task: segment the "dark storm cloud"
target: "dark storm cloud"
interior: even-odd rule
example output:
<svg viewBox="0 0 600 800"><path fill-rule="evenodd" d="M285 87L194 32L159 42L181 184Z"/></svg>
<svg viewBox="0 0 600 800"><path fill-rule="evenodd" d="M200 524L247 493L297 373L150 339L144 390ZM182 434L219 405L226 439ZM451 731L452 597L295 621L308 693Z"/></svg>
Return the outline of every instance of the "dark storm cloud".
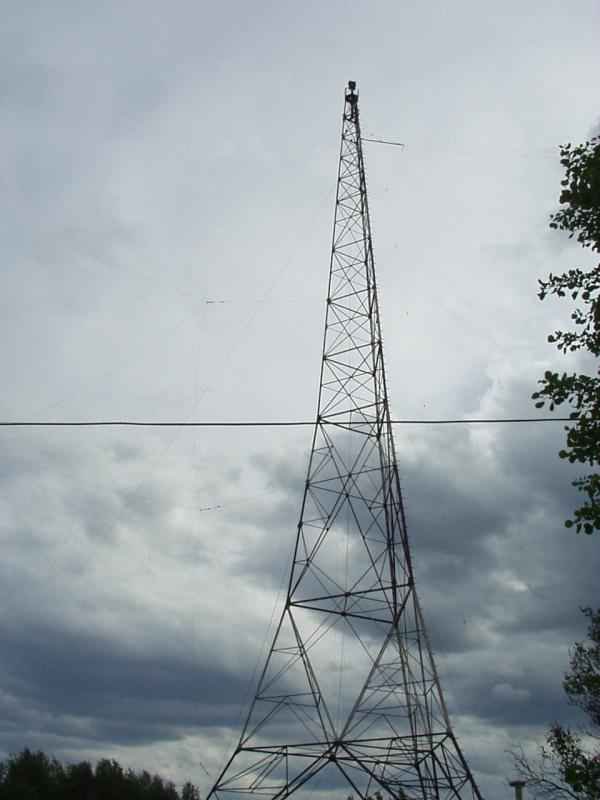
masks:
<svg viewBox="0 0 600 800"><path fill-rule="evenodd" d="M539 429L530 426L520 433L508 427L500 429L489 448L465 426L427 431L416 446L409 439L404 450L398 446L403 491L408 517L409 535L418 566L434 584L446 590L449 582L455 581L455 572L466 568L472 575L498 565L499 554L494 546L495 541L506 542L513 527L522 535L514 537L525 546L532 538L537 526L552 525L547 541L560 548L561 514L568 515L570 506L578 498L568 483L572 473L555 455L562 443L560 427ZM267 540L275 543L279 537L274 533L294 528L305 477L305 465L300 457L288 460L279 459L268 468L274 496L268 507L252 516L252 520L264 534L256 543L257 553L248 554L246 566L261 572L274 570L276 559L271 558L273 547L265 547ZM531 521L530 514L544 516ZM265 457L261 466L267 470Z"/></svg>
<svg viewBox="0 0 600 800"><path fill-rule="evenodd" d="M32 731L39 737L137 744L175 739L206 727L236 725L247 691L247 670L240 661L232 672L214 648L202 650L196 635L175 619L171 625L142 605L109 569L112 562L119 570L135 568L139 559L130 532L141 531L151 547L172 553L164 558L191 558L178 552L187 545L185 531L174 537L176 546L165 540L169 515L177 498L167 481L160 482L150 476L134 477L128 472L144 463L140 447L82 447L78 450L48 441L42 434L4 442L1 477L4 491L0 529L3 544L2 589L3 600L0 624L3 652L0 661L0 697L4 710L0 739L8 750L27 745ZM109 566L99 584L97 561ZM204 548L199 543L193 554L196 564ZM107 483L101 475L108 468L113 480Z"/></svg>
<svg viewBox="0 0 600 800"><path fill-rule="evenodd" d="M125 743L139 743L179 737L201 727L230 725L238 722L241 703L246 700L247 682L243 676L230 673L219 665L210 665L210 655L196 661L191 654L173 653L169 646L169 630L156 630L155 651L141 652L133 644L104 637L94 630L75 631L54 625L8 624L5 620L2 624L3 656L0 668L4 712L3 733L8 737L12 727L29 715L38 717L43 730L48 735L66 736L78 733L84 726L86 738Z"/></svg>
<svg viewBox="0 0 600 800"><path fill-rule="evenodd" d="M515 726L522 729L549 725L556 719L564 720L565 724L577 722L580 714L567 703L562 687L563 666L566 666L566 649L564 641L553 635L548 636L541 632L535 635L527 634L498 638L496 644L472 652L466 659L440 658L442 680L447 690L451 715L471 715L487 725L498 725L508 728Z"/></svg>

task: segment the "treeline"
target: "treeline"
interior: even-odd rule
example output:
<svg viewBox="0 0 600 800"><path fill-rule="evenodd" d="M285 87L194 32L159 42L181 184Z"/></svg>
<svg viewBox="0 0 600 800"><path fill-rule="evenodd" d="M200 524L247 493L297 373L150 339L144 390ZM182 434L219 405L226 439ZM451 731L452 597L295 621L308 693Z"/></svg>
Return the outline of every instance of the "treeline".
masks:
<svg viewBox="0 0 600 800"><path fill-rule="evenodd" d="M27 749L0 762L0 800L199 800L198 788L187 782L179 793L174 784L146 771L138 772L123 768L117 761L105 759L99 761L95 768L88 762L64 765L54 758L50 758L42 752L33 752Z"/></svg>

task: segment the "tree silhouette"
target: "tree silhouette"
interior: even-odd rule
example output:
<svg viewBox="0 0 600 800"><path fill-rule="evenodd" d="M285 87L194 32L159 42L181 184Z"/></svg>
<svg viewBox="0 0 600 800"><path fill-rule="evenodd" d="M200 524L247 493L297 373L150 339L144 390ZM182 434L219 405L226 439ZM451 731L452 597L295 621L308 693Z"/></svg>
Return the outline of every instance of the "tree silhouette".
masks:
<svg viewBox="0 0 600 800"><path fill-rule="evenodd" d="M65 766L54 758L50 758L42 752L35 752L25 749L20 754L10 756L7 760L0 762L0 800L200 800L199 789L189 782L185 784L181 796L172 783L146 771L136 772L130 769L126 770L114 759L101 759L94 768L86 761Z"/></svg>

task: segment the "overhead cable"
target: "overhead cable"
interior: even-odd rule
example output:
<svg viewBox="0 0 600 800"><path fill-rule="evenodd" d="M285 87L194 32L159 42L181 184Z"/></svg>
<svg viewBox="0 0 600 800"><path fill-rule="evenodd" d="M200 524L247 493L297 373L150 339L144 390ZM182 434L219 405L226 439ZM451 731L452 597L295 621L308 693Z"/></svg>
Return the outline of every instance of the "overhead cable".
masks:
<svg viewBox="0 0 600 800"><path fill-rule="evenodd" d="M308 421L304 420L278 421L274 420L230 421L149 421L125 420L47 421L18 420L20 421L0 421L0 427L182 427L191 427L195 428L206 427L286 427L309 426L315 425L315 420ZM390 423L394 425L442 425L475 424L531 423L552 422L575 422L571 417L532 417L528 418L499 418L439 419L391 419ZM338 420L340 421L322 420L320 424L329 425L349 425L349 420ZM357 420L353 420L353 424L357 424Z"/></svg>

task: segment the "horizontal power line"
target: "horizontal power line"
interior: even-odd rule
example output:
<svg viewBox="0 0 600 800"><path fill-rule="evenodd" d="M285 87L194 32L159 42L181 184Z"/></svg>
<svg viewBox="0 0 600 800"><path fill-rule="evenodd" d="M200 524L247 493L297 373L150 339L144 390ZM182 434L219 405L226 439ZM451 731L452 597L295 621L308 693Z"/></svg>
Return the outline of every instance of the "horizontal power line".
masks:
<svg viewBox="0 0 600 800"><path fill-rule="evenodd" d="M134 427L189 427L193 428L208 427L286 427L309 426L315 425L315 421L294 420L289 421L150 421L116 420L89 420L87 421L0 421L0 427ZM389 421L394 425L442 425L475 424L529 423L552 422L575 422L569 417L537 417L535 418L436 419L393 419ZM334 421L322 420L323 424L349 426L358 421L340 420Z"/></svg>

